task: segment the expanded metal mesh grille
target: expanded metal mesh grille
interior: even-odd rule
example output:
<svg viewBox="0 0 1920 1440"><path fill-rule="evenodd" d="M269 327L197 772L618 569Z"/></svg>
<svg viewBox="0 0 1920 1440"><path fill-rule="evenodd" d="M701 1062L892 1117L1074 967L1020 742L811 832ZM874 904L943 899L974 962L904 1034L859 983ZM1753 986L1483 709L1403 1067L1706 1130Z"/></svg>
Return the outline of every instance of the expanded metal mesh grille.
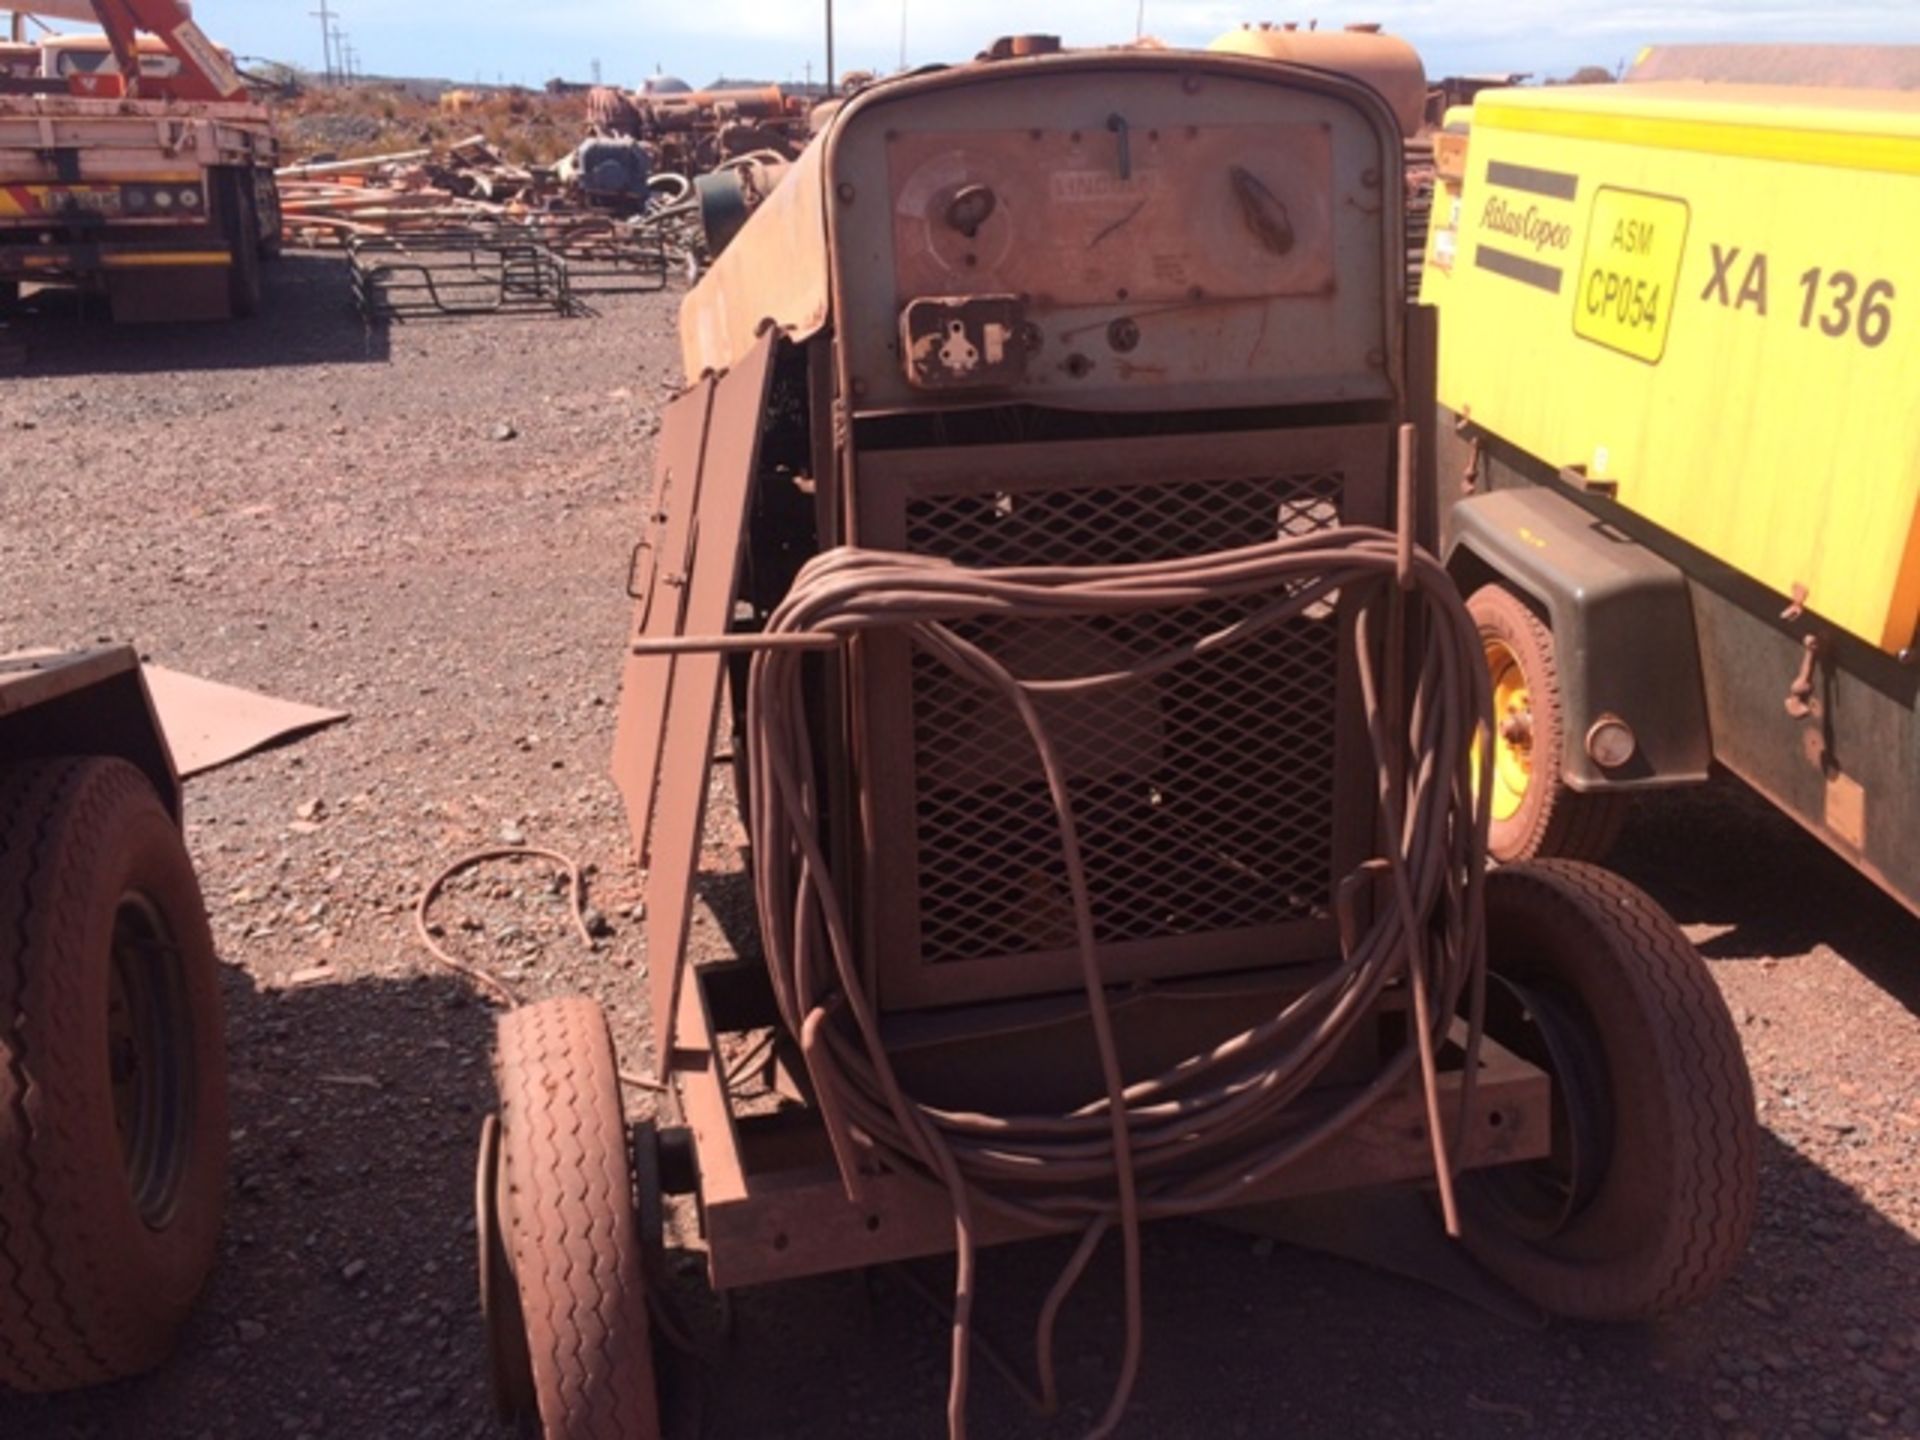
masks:
<svg viewBox="0 0 1920 1440"><path fill-rule="evenodd" d="M1334 754L1338 632L1330 605L1312 614L1169 672L1083 697L1048 697L1038 708L1068 776L1101 944L1153 940L1287 923L1326 912L1332 871ZM1073 918L1056 821L1036 754L1013 707L919 653L912 669L921 960L936 964L1062 949L1074 944ZM939 496L913 500L907 510L909 549L980 567L1129 563L1184 558L1338 525L1342 487L1338 473L1317 474L1127 485L1072 485L991 495ZM1258 600L1223 600L1125 617L1038 622L983 619L962 630L1023 678L1063 678L1112 672L1218 629L1258 609Z"/></svg>

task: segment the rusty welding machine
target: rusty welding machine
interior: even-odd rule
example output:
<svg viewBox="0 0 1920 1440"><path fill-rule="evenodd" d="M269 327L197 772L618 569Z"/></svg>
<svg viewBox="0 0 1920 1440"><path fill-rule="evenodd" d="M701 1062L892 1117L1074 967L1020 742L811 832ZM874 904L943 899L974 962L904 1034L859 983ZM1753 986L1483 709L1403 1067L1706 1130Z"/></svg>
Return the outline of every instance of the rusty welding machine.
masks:
<svg viewBox="0 0 1920 1440"><path fill-rule="evenodd" d="M881 83L845 103L682 306L688 389L670 405L629 585L637 601L614 754L647 884L652 1037L676 1124L626 1126L608 1027L590 1001L549 1001L505 1016L478 1188L489 1327L501 1404L560 1438L659 1435L648 1291L659 1282L662 1189L698 1200L689 1246L721 1290L950 1251L957 1253L950 1433L963 1432L975 1266L983 1246L1042 1235L1078 1238L1040 1324L1043 1398L1058 1304L1109 1241L1125 1268L1127 1333L1097 1434L1116 1428L1142 1360L1141 1226L1362 1186L1426 1187L1442 1224L1509 1285L1556 1312L1631 1317L1699 1299L1738 1258L1752 1216L1755 1146L1750 1088L1732 1025L1699 958L1648 898L1598 869L1564 864L1485 871L1486 807L1474 798L1490 708L1479 636L1431 547L1432 323L1405 299L1401 132L1373 89L1325 70L1217 54L1024 54ZM762 954L693 964L687 942L722 695L726 693ZM786 1099L746 1110L728 1083L741 1043L768 1043Z"/></svg>

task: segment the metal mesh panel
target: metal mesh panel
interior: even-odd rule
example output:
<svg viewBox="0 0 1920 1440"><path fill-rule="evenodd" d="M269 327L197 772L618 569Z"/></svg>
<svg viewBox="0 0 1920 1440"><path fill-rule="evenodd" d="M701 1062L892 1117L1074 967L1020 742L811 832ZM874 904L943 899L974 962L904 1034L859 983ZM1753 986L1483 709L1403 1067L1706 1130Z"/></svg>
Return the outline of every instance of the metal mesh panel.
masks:
<svg viewBox="0 0 1920 1440"><path fill-rule="evenodd" d="M1338 629L1330 604L1312 614L1211 656L1087 697L1048 697L1038 708L1067 773L1090 878L1097 937L1103 943L1165 939L1298 921L1327 911L1332 865ZM1073 944L1073 919L1054 815L1035 752L1013 707L920 654L912 670L921 961L936 964L1061 949ZM1341 476L1320 474L1125 485L1091 485L918 498L907 508L908 548L971 566L1120 564L1183 557L1324 529L1339 523ZM1250 614L1259 601L1224 600L1131 616L1042 622L983 619L963 631L1025 678L1059 678L1111 672Z"/></svg>

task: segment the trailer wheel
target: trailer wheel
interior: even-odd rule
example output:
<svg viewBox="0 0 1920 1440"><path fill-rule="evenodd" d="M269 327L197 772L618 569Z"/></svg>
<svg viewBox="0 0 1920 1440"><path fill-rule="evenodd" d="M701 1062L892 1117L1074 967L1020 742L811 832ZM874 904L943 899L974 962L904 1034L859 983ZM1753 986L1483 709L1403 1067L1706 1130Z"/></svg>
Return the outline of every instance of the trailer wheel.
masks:
<svg viewBox="0 0 1920 1440"><path fill-rule="evenodd" d="M194 871L175 823L142 773L119 759L52 760L0 772L0 1070L0 1385L29 1392L62 1390L140 1373L162 1360L215 1260L223 1210L229 1138L221 1013L214 948Z"/></svg>
<svg viewBox="0 0 1920 1440"><path fill-rule="evenodd" d="M219 203L218 213L230 256L228 271L229 310L233 318L248 318L258 313L262 295L262 268L258 213L251 174L244 169L227 167L216 172L215 188Z"/></svg>
<svg viewBox="0 0 1920 1440"><path fill-rule="evenodd" d="M1756 1207L1758 1133L1751 1082L1733 1020L1702 959L1663 910L1639 889L1600 868L1575 862L1547 861L1500 868L1487 878L1488 1034L1553 1076L1553 1151L1540 1160L1469 1173L1461 1181L1466 1245L1490 1271L1540 1307L1567 1318L1610 1321L1645 1318L1700 1301L1725 1279L1745 1251Z"/></svg>
<svg viewBox="0 0 1920 1440"><path fill-rule="evenodd" d="M596 1002L570 997L529 1006L501 1017L495 1070L501 1099L496 1152L490 1160L484 1135L480 1179L483 1295L488 1303L496 1398L511 1417L537 1425L545 1440L658 1440L660 1429L641 1243L634 1206L627 1137L611 1035ZM487 1167L494 1167L490 1217Z"/></svg>
<svg viewBox="0 0 1920 1440"><path fill-rule="evenodd" d="M1599 861L1612 846L1626 817L1627 797L1616 793L1577 793L1566 784L1561 765L1565 739L1561 693L1555 647L1551 631L1519 596L1502 585L1490 584L1474 592L1467 605L1477 623L1493 689L1495 726L1489 851L1494 859L1506 863L1544 857Z"/></svg>

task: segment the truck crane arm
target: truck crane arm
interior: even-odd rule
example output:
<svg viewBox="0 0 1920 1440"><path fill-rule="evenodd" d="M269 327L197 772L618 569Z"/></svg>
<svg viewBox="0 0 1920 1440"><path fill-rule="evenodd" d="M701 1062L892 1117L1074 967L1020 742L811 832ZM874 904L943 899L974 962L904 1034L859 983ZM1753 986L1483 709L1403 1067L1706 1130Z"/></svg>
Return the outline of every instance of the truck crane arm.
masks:
<svg viewBox="0 0 1920 1440"><path fill-rule="evenodd" d="M32 13L101 25L115 54L130 94L138 95L142 80L136 49L136 36L141 30L156 35L181 62L181 73L169 82L169 91L180 100L242 101L248 98L245 83L228 59L191 17L190 7L181 0L28 0Z"/></svg>

